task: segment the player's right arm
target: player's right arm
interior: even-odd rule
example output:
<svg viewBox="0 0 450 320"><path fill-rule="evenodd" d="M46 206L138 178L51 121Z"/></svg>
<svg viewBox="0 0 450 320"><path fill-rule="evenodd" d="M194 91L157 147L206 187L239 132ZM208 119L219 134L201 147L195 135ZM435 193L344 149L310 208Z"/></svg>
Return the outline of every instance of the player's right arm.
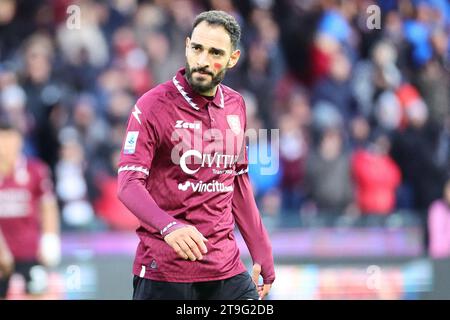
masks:
<svg viewBox="0 0 450 320"><path fill-rule="evenodd" d="M5 276L7 276L12 272L14 264L14 259L12 255L0 229L0 279Z"/></svg>
<svg viewBox="0 0 450 320"><path fill-rule="evenodd" d="M162 237L177 253L180 257L194 261L202 258L202 252L206 254L205 238L195 227L186 225L177 220L160 208L146 188L147 177L151 174L150 170L155 151L159 145L159 131L155 117L149 110L143 109L146 104L153 103L150 97L143 96L134 107L128 122L127 130L120 157L118 175L118 198L141 222L159 230Z"/></svg>

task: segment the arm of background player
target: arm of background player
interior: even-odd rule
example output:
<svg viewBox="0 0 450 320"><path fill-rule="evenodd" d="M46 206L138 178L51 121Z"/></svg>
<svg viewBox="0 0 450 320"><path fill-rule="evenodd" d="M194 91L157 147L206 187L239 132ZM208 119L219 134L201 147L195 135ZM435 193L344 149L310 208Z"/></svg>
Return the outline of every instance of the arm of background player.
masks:
<svg viewBox="0 0 450 320"><path fill-rule="evenodd" d="M4 238L1 229L0 230L0 279L5 276L7 276L12 272L14 264L14 259Z"/></svg>
<svg viewBox="0 0 450 320"><path fill-rule="evenodd" d="M53 234L59 236L60 232L59 227L60 226L58 206L55 197L45 197L41 199L41 206L42 232L45 234Z"/></svg>
<svg viewBox="0 0 450 320"><path fill-rule="evenodd" d="M235 220L242 235L246 243L254 263L261 265L261 275L265 284L270 284L274 282L275 278L274 264L271 244L266 230L262 222L254 197L249 177L246 172L235 177L233 198L232 205L232 209Z"/></svg>
<svg viewBox="0 0 450 320"><path fill-rule="evenodd" d="M42 164L38 169L39 179L40 205L41 237L39 247L38 258L44 265L53 267L59 264L61 259L60 223L59 211L56 198L53 191L53 185L51 180L49 168Z"/></svg>

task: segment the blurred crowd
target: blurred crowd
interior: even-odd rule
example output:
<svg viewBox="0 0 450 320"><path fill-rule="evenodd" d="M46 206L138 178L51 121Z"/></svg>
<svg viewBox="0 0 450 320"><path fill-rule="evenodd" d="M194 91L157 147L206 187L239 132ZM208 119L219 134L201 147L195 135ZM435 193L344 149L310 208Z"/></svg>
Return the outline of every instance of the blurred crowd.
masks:
<svg viewBox="0 0 450 320"><path fill-rule="evenodd" d="M279 129L280 170L275 175L262 175L256 164L249 168L259 206L263 215L276 226L290 225L292 220L304 225L324 223L351 223L356 220L373 225L397 212L416 212L425 224L429 206L443 197L444 184L450 179L450 3L446 0L387 0L383 1L307 0L249 0L245 1L215 0L202 1L172 0L140 1L136 0L84 1L54 0L0 0L0 114L6 114L26 136L25 153L42 158L52 168L64 229L102 228L133 229L137 223L116 198L116 166L128 116L137 98L152 87L171 78L185 64L184 47L194 19L199 12L210 9L224 10L234 15L242 26L241 59L237 67L226 74L225 83L241 93L247 104L248 128ZM380 10L378 18L366 10L376 4ZM73 4L78 5L80 22L74 21L78 11L66 10ZM379 18L379 27L367 21Z"/></svg>

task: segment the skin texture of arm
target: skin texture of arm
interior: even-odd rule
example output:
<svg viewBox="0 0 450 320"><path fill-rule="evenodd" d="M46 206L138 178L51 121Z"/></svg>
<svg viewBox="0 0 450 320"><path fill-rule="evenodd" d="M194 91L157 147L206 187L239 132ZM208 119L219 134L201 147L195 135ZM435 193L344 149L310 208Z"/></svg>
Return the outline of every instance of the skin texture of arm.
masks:
<svg viewBox="0 0 450 320"><path fill-rule="evenodd" d="M37 167L36 172L38 176L39 186L39 206L41 234L37 257L41 264L50 267L55 267L60 263L61 259L60 221L59 215L59 211L56 199L53 192L53 184L50 177L50 171L48 167L42 164Z"/></svg>
<svg viewBox="0 0 450 320"><path fill-rule="evenodd" d="M41 220L42 232L45 234L53 234L58 235L60 234L59 225L59 218L58 207L55 199L53 198L43 198L41 201Z"/></svg>
<svg viewBox="0 0 450 320"><path fill-rule="evenodd" d="M12 255L0 229L0 279L5 276L7 276L12 272L14 264L14 260Z"/></svg>

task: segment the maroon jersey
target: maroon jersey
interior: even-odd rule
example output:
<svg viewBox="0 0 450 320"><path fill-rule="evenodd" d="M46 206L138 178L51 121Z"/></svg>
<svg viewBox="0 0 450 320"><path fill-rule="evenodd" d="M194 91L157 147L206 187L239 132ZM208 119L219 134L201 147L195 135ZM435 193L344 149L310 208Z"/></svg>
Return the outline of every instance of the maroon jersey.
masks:
<svg viewBox="0 0 450 320"><path fill-rule="evenodd" d="M52 184L48 167L40 161L32 159L21 158L18 162L15 169L10 175L4 176L0 175L0 228L13 255L16 260L32 260L36 259L40 236L40 207L41 203L46 197L50 198L54 197Z"/></svg>
<svg viewBox="0 0 450 320"><path fill-rule="evenodd" d="M223 85L219 85L215 97L208 99L193 92L184 76L182 68L173 79L149 91L138 100L131 114L119 164L119 198L142 222L137 232L140 239L134 264L134 274L158 281L193 282L226 279L246 270L241 260L233 232L236 221L245 240L254 261L262 265L262 274L267 284L273 282L274 276L272 252L267 233L262 224L254 199L247 173L247 163L244 140L246 117L244 101L238 93ZM163 239L166 234L186 225L193 225L209 240L206 244L208 251L201 260L193 261L181 259Z"/></svg>

